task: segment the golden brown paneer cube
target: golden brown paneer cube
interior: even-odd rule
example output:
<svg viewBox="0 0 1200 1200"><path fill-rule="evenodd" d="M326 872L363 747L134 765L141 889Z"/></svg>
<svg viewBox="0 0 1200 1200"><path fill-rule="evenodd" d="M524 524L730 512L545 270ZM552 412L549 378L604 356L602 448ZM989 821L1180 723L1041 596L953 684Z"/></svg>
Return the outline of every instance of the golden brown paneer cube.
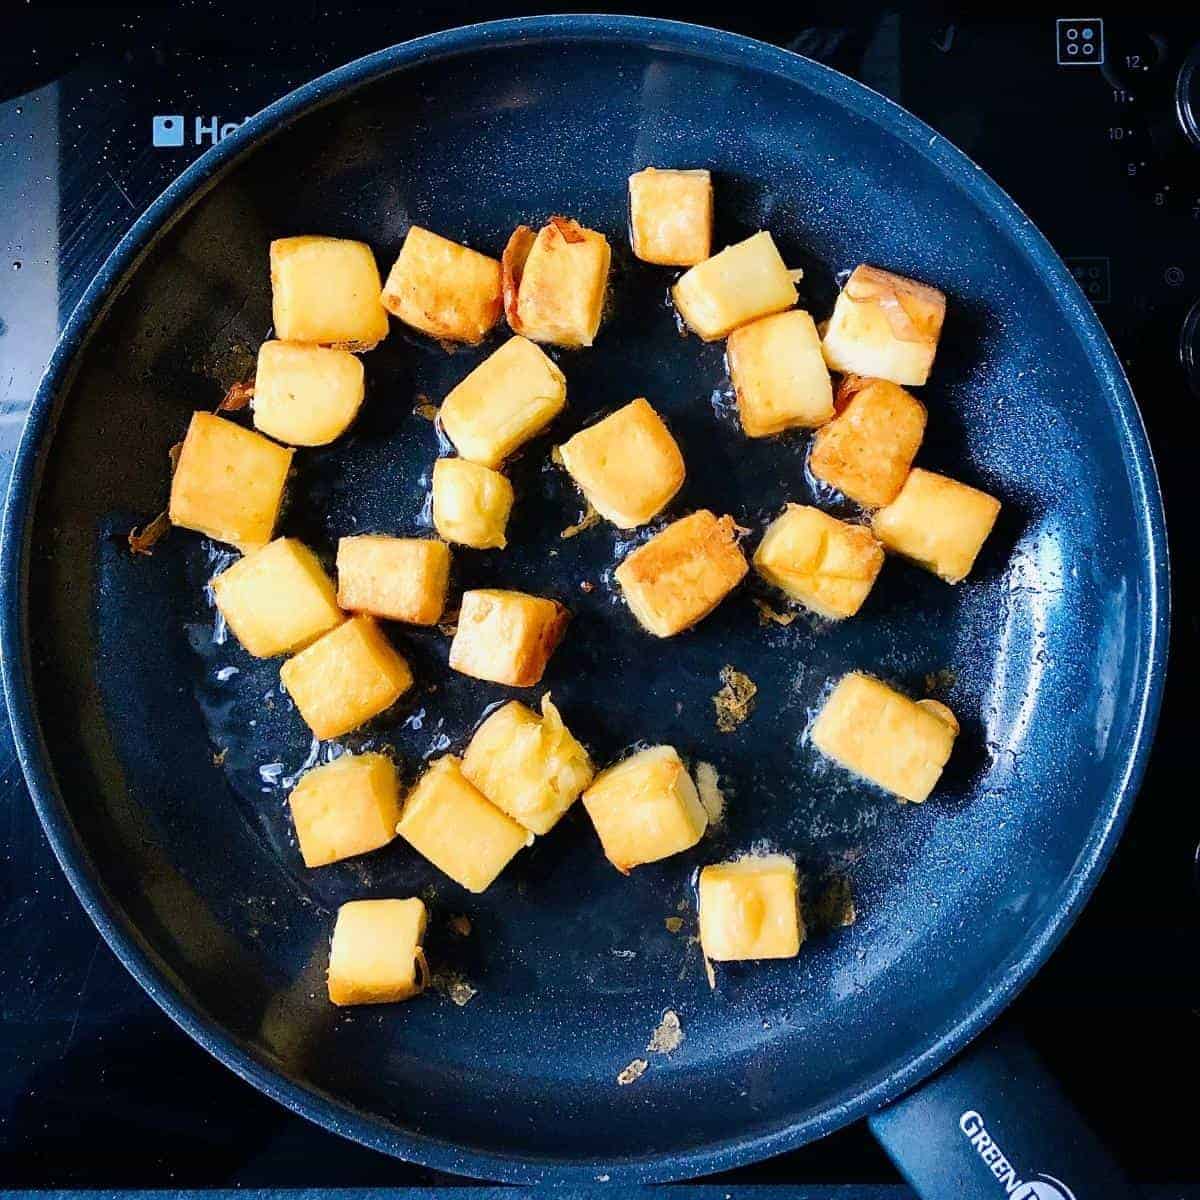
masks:
<svg viewBox="0 0 1200 1200"><path fill-rule="evenodd" d="M570 614L567 609L556 601L512 590L479 589L463 592L457 628L449 651L449 666L455 670L478 679L519 687L533 686L540 682L549 659L563 637Z"/></svg>
<svg viewBox="0 0 1200 1200"><path fill-rule="evenodd" d="M700 510L667 526L644 544L630 553L616 570L615 577L632 612L645 629L663 639L690 628L714 610L747 573L748 565L736 539L738 528L730 515L718 518L709 510Z"/></svg>
<svg viewBox="0 0 1200 1200"><path fill-rule="evenodd" d="M328 444L344 433L356 417L364 397L364 369L360 359L348 351L321 346L269 340L260 347L254 384L253 419L256 429L280 441L295 446L315 446Z"/></svg>
<svg viewBox="0 0 1200 1200"><path fill-rule="evenodd" d="M629 177L630 230L633 253L638 259L652 264L690 267L710 257L713 219L713 192L711 174L707 169L659 169L648 167Z"/></svg>
<svg viewBox="0 0 1200 1200"><path fill-rule="evenodd" d="M767 437L791 428L816 428L834 417L832 384L821 351L820 339L811 315L798 309L769 315L737 329L728 337L727 360L735 392L742 428L749 437Z"/></svg>
<svg viewBox="0 0 1200 1200"><path fill-rule="evenodd" d="M707 959L715 961L733 961L788 958L797 956L806 932L799 908L798 880L795 862L781 854L748 857L703 868L699 877L699 926L702 952Z"/></svg>
<svg viewBox="0 0 1200 1200"><path fill-rule="evenodd" d="M546 834L562 817L593 778L595 772L587 752L566 727L548 692L541 700L541 716L519 702L513 700L492 712L475 732L463 758L462 772L491 802L534 834Z"/></svg>
<svg viewBox="0 0 1200 1200"><path fill-rule="evenodd" d="M769 231L761 231L693 267L680 278L672 290L674 303L687 325L706 342L723 338L736 328L760 317L792 307L796 303L797 289Z"/></svg>
<svg viewBox="0 0 1200 1200"><path fill-rule="evenodd" d="M340 538L337 551L338 603L344 609L417 625L437 625L444 610L449 585L450 549L443 541L427 538L406 538L377 535L358 535Z"/></svg>
<svg viewBox="0 0 1200 1200"><path fill-rule="evenodd" d="M839 398L851 397L834 420L816 431L808 464L813 474L865 508L877 508L890 503L900 491L924 436L927 412L921 402L895 384L879 379L852 379L839 393Z"/></svg>
<svg viewBox="0 0 1200 1200"><path fill-rule="evenodd" d="M422 943L427 923L427 911L421 899L352 900L339 908L331 946L327 983L330 1002L340 1006L401 1001L418 994L426 985Z"/></svg>
<svg viewBox="0 0 1200 1200"><path fill-rule="evenodd" d="M413 677L407 662L399 655L370 616L356 616L334 629L282 665L281 681L315 736L322 740L340 737L387 709L412 686Z"/></svg>
<svg viewBox="0 0 1200 1200"><path fill-rule="evenodd" d="M510 305L510 324L515 332L535 341L567 347L591 346L600 326L611 258L610 244L602 234L579 225L576 221L556 216L530 241L526 238L521 249L524 259L516 264L515 305Z"/></svg>
<svg viewBox="0 0 1200 1200"><path fill-rule="evenodd" d="M376 850L393 841L400 814L399 786L395 764L387 755L377 753L347 754L305 773L290 793L289 802L302 857L307 867L317 867Z"/></svg>
<svg viewBox="0 0 1200 1200"><path fill-rule="evenodd" d="M168 514L171 524L200 532L248 552L270 542L281 505L293 453L255 432L207 412L195 412L192 417L172 479Z"/></svg>
<svg viewBox="0 0 1200 1200"><path fill-rule="evenodd" d="M709 820L690 775L674 747L664 745L648 748L599 773L583 794L583 803L593 823L607 858L624 874L642 864L654 862L689 849L701 840Z"/></svg>
<svg viewBox="0 0 1200 1200"><path fill-rule="evenodd" d="M242 646L253 656L263 658L299 651L345 619L337 604L334 585L315 554L296 539L280 538L245 556L215 578L211 584L217 607Z"/></svg>
<svg viewBox="0 0 1200 1200"><path fill-rule="evenodd" d="M894 500L875 514L873 522L875 533L887 548L918 563L951 584L961 582L970 573L979 552L997 520L1001 506L999 501L987 493L931 471L914 468Z"/></svg>
<svg viewBox="0 0 1200 1200"><path fill-rule="evenodd" d="M915 702L874 678L859 672L842 677L824 704L811 730L812 743L819 751L847 769L889 791L903 801L923 803L936 784L949 757L958 731L958 724L950 710L936 701Z"/></svg>
<svg viewBox="0 0 1200 1200"><path fill-rule="evenodd" d="M434 465L432 476L432 519L439 535L447 541L477 549L503 548L507 545L506 528L514 501L513 487L509 480L497 471L462 458L440 458Z"/></svg>
<svg viewBox="0 0 1200 1200"><path fill-rule="evenodd" d="M832 620L840 620L858 612L874 584L884 560L884 551L869 529L833 518L814 507L789 504L767 529L753 557L754 567L763 578L815 613Z"/></svg>
<svg viewBox="0 0 1200 1200"><path fill-rule="evenodd" d="M270 247L270 271L272 287L274 333L279 340L322 344L349 350L370 350L388 335L388 316L380 298L382 289L377 265L371 247L359 241L321 236L301 236L274 240Z"/></svg>
<svg viewBox="0 0 1200 1200"><path fill-rule="evenodd" d="M621 529L631 529L650 521L675 496L685 480L685 465L679 446L658 413L641 397L571 437L560 449L564 465L595 510Z"/></svg>
<svg viewBox="0 0 1200 1200"><path fill-rule="evenodd" d="M914 386L926 383L935 357L945 313L946 299L941 291L908 278L864 264L854 269L839 295L825 332L822 348L830 370L885 379L901 385Z"/></svg>
<svg viewBox="0 0 1200 1200"><path fill-rule="evenodd" d="M518 851L532 841L531 833L492 804L462 773L460 759L447 755L431 764L405 802L396 832L442 872L472 893L483 893Z"/></svg>
<svg viewBox="0 0 1200 1200"><path fill-rule="evenodd" d="M544 429L566 404L566 381L560 369L533 342L515 335L474 369L447 395L440 409L441 425L462 458L496 469L504 459Z"/></svg>
<svg viewBox="0 0 1200 1200"><path fill-rule="evenodd" d="M414 224L408 231L400 253L387 278L381 300L386 309L408 325L437 339L474 344L480 342L501 317L501 262Z"/></svg>

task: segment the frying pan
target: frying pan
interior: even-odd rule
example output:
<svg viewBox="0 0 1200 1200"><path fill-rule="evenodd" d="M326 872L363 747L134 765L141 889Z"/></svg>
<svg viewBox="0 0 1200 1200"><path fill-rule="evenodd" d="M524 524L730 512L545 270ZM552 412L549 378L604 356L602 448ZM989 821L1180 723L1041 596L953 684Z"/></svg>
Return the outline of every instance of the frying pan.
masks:
<svg viewBox="0 0 1200 1200"><path fill-rule="evenodd" d="M1031 1196L1069 1195L1091 1169L1065 1118L1030 1117L1019 1052L992 1049L879 1115L980 1033L1045 959L1083 905L1118 838L1141 774L1157 711L1167 640L1167 562L1159 495L1144 432L1116 357L1074 282L1037 231L991 180L939 136L886 100L814 62L722 32L645 19L571 16L500 22L435 35L352 62L272 105L186 171L133 227L74 312L41 385L20 450L4 523L3 679L24 770L56 855L102 934L146 989L202 1046L289 1108L362 1143L445 1170L511 1181L662 1180L722 1169L789 1149L865 1115L926 1194L996 1195L1000 1151ZM671 743L718 771L727 802L725 821L691 853L619 877L579 811L518 858L485 896L470 897L402 846L310 873L300 866L284 804L289 782L332 749L314 746L278 685L278 663L253 661L222 633L203 592L221 553L178 530L145 559L127 552L126 531L163 506L169 450L189 418L247 373L270 324L266 248L271 237L315 231L369 240L386 268L413 221L497 254L512 226L559 211L607 232L617 248L611 313L594 350L558 355L569 381L568 413L511 465L518 498L507 551L457 554L454 587L511 586L563 598L575 616L544 683L601 763L643 740ZM721 245L766 226L804 275L801 303L823 318L836 292L835 273L867 260L937 284L950 298L920 463L996 492L1005 510L971 580L957 589L892 560L860 616L839 626L763 620L751 582L692 633L661 643L640 632L612 589L611 570L630 542L605 525L561 538L581 509L547 450L596 415L644 394L664 413L684 448L689 478L671 513L710 506L758 532L786 501L812 498L803 436L751 443L731 421L721 348L679 337L664 296L671 277L625 253L625 177L647 163L714 168ZM424 501L439 434L413 407L440 396L494 345L453 353L397 329L368 359L369 401L351 436L298 457L282 528L328 554L344 532L427 530ZM831 680L859 668L950 703L964 730L940 788L925 806L902 806L818 759L804 733ZM693 940L695 869L764 843L797 856L812 904L849 879L857 922L816 932L796 961L729 965L710 990ZM443 988L406 1005L338 1012L322 996L331 914L349 897L427 894L435 914L428 949ZM442 633L392 628L421 683L403 707L341 745L393 747L410 779L426 757L459 747L486 707L513 693L448 672ZM712 697L728 664L757 682L756 707L733 734L716 731ZM671 1054L646 1050L665 1011L678 1014L684 1039ZM634 1083L617 1078L637 1058L649 1065ZM1058 1166L1040 1154L1059 1131Z"/></svg>

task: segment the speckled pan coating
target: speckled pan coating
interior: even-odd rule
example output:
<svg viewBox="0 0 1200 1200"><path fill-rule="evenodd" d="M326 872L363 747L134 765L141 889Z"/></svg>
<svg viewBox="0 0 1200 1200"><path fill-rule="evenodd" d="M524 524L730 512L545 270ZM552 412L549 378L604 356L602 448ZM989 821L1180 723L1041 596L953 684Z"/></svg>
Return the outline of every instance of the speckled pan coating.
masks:
<svg viewBox="0 0 1200 1200"><path fill-rule="evenodd" d="M337 1132L442 1169L511 1180L652 1180L714 1171L793 1147L871 1111L933 1070L991 1018L1047 956L1089 893L1127 815L1157 711L1167 627L1166 554L1156 481L1139 419L1116 359L1074 282L1025 217L960 153L887 101L815 63L726 34L631 18L564 17L508 22L437 35L350 64L274 105L196 162L131 230L73 316L36 398L5 520L2 644L6 693L26 774L58 858L105 937L155 999L202 1044L270 1095ZM566 211L615 240L614 314L589 353L556 355L570 379L568 412L512 466L518 497L506 552L458 553L457 585L515 587L563 599L576 615L544 683L601 765L642 737L716 764L729 800L724 826L689 854L619 877L578 810L517 859L485 896L470 898L401 846L310 874L301 868L284 807L285 784L313 756L303 723L279 691L277 669L217 640L201 586L215 566L198 537L175 533L151 559L133 560L122 546L127 526L162 507L168 453L193 407L210 406L251 361L269 323L268 239L312 231L370 240L386 271L411 220L496 255L514 224ZM634 262L624 247L626 175L647 164L714 168L720 245L769 225L790 264L807 268L801 301L822 318L832 305L833 274L866 259L944 287L950 314L927 402L931 433L918 461L994 492L1006 507L971 581L953 589L914 567L890 561L861 614L846 624L760 625L751 580L693 633L661 643L640 633L611 586L611 566L630 544L605 525L559 540L581 510L567 478L545 464L550 443L640 394L664 414L685 452L690 478L662 520L705 505L759 531L787 500L808 501L803 435L751 443L726 413L721 346L680 339L663 299L673 273ZM368 401L352 434L332 447L300 453L283 529L329 553L340 533L418 533L437 431L412 411L416 392L437 399L494 345L450 353L395 328L368 360ZM851 871L859 923L807 945L797 960L727 968L711 994L694 946L691 874L766 837L810 872ZM902 807L815 758L804 737L808 717L834 676L864 667L915 693L935 674L964 729L942 787L923 807ZM350 897L430 895L429 959L479 990L462 1009L434 995L397 1007L339 1013L326 1004L322 978L335 906ZM394 634L422 683L403 711L346 744L395 746L410 778L424 755L459 747L484 708L510 693L448 672L444 636L410 628ZM758 682L757 708L735 735L716 734L710 699L728 662ZM687 1037L626 1088L616 1082L666 1008L677 1012ZM469 915L470 936L449 932L450 914Z"/></svg>

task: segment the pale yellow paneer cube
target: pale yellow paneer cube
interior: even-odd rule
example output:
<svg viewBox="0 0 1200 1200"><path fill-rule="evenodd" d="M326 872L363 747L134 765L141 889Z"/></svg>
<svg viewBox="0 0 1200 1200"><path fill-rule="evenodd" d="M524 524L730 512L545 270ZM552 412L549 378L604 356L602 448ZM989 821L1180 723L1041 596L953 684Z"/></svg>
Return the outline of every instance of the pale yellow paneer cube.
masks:
<svg viewBox="0 0 1200 1200"><path fill-rule="evenodd" d="M830 370L879 378L908 386L925 384L932 367L945 315L946 299L941 291L908 278L863 264L854 269L839 295L825 332L822 348Z"/></svg>
<svg viewBox="0 0 1200 1200"><path fill-rule="evenodd" d="M295 446L315 446L328 444L344 433L356 417L364 397L364 369L360 359L348 351L321 346L269 340L260 347L254 385L253 418L256 429L280 441Z"/></svg>
<svg viewBox="0 0 1200 1200"><path fill-rule="evenodd" d="M876 534L887 548L918 563L950 583L958 583L967 577L1000 512L1000 502L989 494L936 473L916 467L909 475L898 496L874 516L873 526Z"/></svg>
<svg viewBox="0 0 1200 1200"><path fill-rule="evenodd" d="M263 658L298 651L344 621L337 603L334 585L315 554L296 539L281 538L245 556L214 579L211 584L217 607L242 646L253 656Z"/></svg>
<svg viewBox="0 0 1200 1200"><path fill-rule="evenodd" d="M417 625L434 625L441 619L447 597L451 557L449 547L441 540L425 538L405 538L377 535L360 535L340 538L337 551L338 603L344 609Z"/></svg>
<svg viewBox="0 0 1200 1200"><path fill-rule="evenodd" d="M511 482L498 471L463 458L441 458L434 465L432 476L432 519L439 535L447 541L477 549L504 548L507 544L506 527L514 502L514 492Z"/></svg>
<svg viewBox="0 0 1200 1200"><path fill-rule="evenodd" d="M388 276L381 299L385 308L405 323L438 339L475 344L481 340L499 320L502 306L500 261L415 225L410 228L399 255Z"/></svg>
<svg viewBox="0 0 1200 1200"><path fill-rule="evenodd" d="M571 437L560 449L564 465L595 510L619 528L630 529L643 524L655 517L677 493L685 480L685 465L679 446L658 413L641 397Z"/></svg>
<svg viewBox="0 0 1200 1200"><path fill-rule="evenodd" d="M289 801L301 853L306 866L313 868L379 849L393 840L400 813L399 786L395 764L387 755L377 753L347 754L305 773L290 794Z"/></svg>
<svg viewBox="0 0 1200 1200"><path fill-rule="evenodd" d="M607 239L600 233L583 227L573 220L554 216L536 235L520 269L516 295L514 331L535 341L567 347L592 346L601 321L612 252Z"/></svg>
<svg viewBox="0 0 1200 1200"><path fill-rule="evenodd" d="M587 752L566 727L548 693L541 700L541 716L519 702L513 700L491 713L475 732L463 757L463 774L495 805L536 835L546 834L562 817L593 778L595 772Z"/></svg>
<svg viewBox="0 0 1200 1200"><path fill-rule="evenodd" d="M819 751L847 769L889 791L903 801L924 802L936 784L949 757L958 731L958 724L950 710L936 701L915 702L869 675L854 672L842 678L824 704L811 730L812 743Z"/></svg>
<svg viewBox="0 0 1200 1200"><path fill-rule="evenodd" d="M770 315L735 330L728 338L727 359L743 430L749 437L767 437L791 428L816 428L834 417L832 384L822 353L816 327L809 313L797 309Z"/></svg>
<svg viewBox="0 0 1200 1200"><path fill-rule="evenodd" d="M475 368L447 395L440 409L441 426L463 458L497 469L506 457L543 430L566 405L566 382L562 371L533 342L515 335Z"/></svg>
<svg viewBox="0 0 1200 1200"><path fill-rule="evenodd" d="M737 327L763 316L790 308L796 303L797 289L769 231L761 231L693 267L680 278L672 290L675 305L688 326L706 342L724 337Z"/></svg>
<svg viewBox="0 0 1200 1200"><path fill-rule="evenodd" d="M274 240L270 247L270 272L272 285L274 334L279 340L329 345L348 350L370 350L388 335L388 315L381 301L381 282L375 258L368 244L352 240L318 236L301 236Z"/></svg>
<svg viewBox="0 0 1200 1200"><path fill-rule="evenodd" d="M809 464L813 474L865 508L876 508L890 503L899 493L924 436L927 414L921 402L898 386L885 380L852 378L839 391L839 400L850 397L835 419L817 431L813 441Z"/></svg>
<svg viewBox="0 0 1200 1200"><path fill-rule="evenodd" d="M799 907L797 870L794 861L782 855L761 855L704 867L699 876L699 925L702 952L707 959L717 961L776 959L795 957L806 934Z"/></svg>
<svg viewBox="0 0 1200 1200"><path fill-rule="evenodd" d="M702 839L709 820L696 788L676 749L670 746L655 746L639 752L600 773L583 794L583 803L593 823L607 858L624 874L642 864L654 862L689 849Z"/></svg>
<svg viewBox="0 0 1200 1200"><path fill-rule="evenodd" d="M690 267L710 257L713 219L713 191L711 175L707 169L659 169L648 167L629 177L630 231L633 252L638 259L652 264Z"/></svg>
<svg viewBox="0 0 1200 1200"><path fill-rule="evenodd" d="M717 517L709 510L700 510L667 526L643 545L629 553L614 574L635 617L650 633L664 639L691 627L713 611L746 574L749 567L737 541L737 527L731 516Z"/></svg>
<svg viewBox="0 0 1200 1200"><path fill-rule="evenodd" d="M407 799L397 829L398 834L442 872L474 894L484 892L517 853L533 839L531 833L492 804L462 773L460 759L447 755L431 764Z"/></svg>
<svg viewBox="0 0 1200 1200"><path fill-rule="evenodd" d="M315 736L322 740L340 737L387 709L412 686L413 677L407 662L399 655L370 616L356 616L340 625L281 666L281 681Z"/></svg>
<svg viewBox="0 0 1200 1200"><path fill-rule="evenodd" d="M533 686L540 682L549 659L563 637L570 615L567 609L556 601L512 590L479 589L463 592L457 627L449 652L449 666L455 670L478 679L520 687Z"/></svg>
<svg viewBox="0 0 1200 1200"><path fill-rule="evenodd" d="M755 568L762 577L816 614L836 621L858 613L873 585L884 562L884 551L868 528L838 520L814 507L789 504L767 529L752 559Z"/></svg>
<svg viewBox="0 0 1200 1200"><path fill-rule="evenodd" d="M207 412L193 413L172 479L168 514L171 524L200 532L246 551L265 546L271 540L280 509L293 452L246 428Z"/></svg>
<svg viewBox="0 0 1200 1200"><path fill-rule="evenodd" d="M352 900L339 908L332 941L327 983L330 1001L338 1006L401 1001L418 994L426 985L422 943L427 923L427 911L421 899Z"/></svg>

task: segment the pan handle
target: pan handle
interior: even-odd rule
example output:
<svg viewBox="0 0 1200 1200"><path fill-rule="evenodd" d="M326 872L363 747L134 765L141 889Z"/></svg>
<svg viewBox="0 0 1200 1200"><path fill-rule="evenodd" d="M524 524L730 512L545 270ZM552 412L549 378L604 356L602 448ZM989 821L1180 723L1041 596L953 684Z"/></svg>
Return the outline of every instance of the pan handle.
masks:
<svg viewBox="0 0 1200 1200"><path fill-rule="evenodd" d="M986 1034L938 1075L869 1118L868 1124L881 1145L922 1200L1121 1200L1135 1196L1131 1185L1020 1033L1007 1030Z"/></svg>

